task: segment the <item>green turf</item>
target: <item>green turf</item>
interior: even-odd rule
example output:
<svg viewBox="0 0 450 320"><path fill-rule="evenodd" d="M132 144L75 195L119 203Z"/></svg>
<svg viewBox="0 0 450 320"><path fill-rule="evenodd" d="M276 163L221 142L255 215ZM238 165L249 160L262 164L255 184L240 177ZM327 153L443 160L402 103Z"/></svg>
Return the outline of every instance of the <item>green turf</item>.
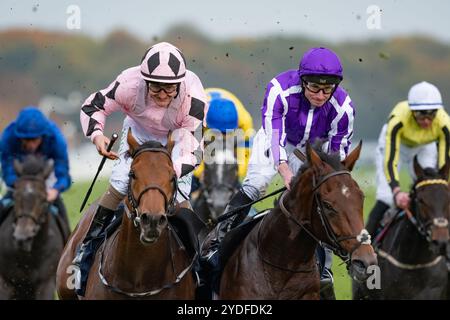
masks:
<svg viewBox="0 0 450 320"><path fill-rule="evenodd" d="M375 171L373 167L359 167L357 166L353 172L353 176L358 183L365 194L364 211L365 220L374 203L375 189ZM63 197L68 211L72 229L78 222L81 216L79 209L91 182L82 182L74 183L70 190L64 193ZM347 272L346 267L339 258L335 256L333 262L333 271L335 279L335 289L337 299L344 300L351 299L351 282ZM107 187L108 181L105 179L97 181L90 196L87 206L104 193ZM274 198L270 198L263 201L255 206L258 211L272 206ZM269 188L268 193L283 186L281 179L278 175L274 180ZM401 185L407 189L410 180L406 171L401 171Z"/></svg>
<svg viewBox="0 0 450 320"><path fill-rule="evenodd" d="M64 203L65 203L68 213L71 226L72 230L74 228L80 219L82 213L79 213L80 207L85 196L91 184L91 181L84 182L78 182L74 183L70 189L63 194ZM88 206L105 192L108 185L108 180L104 178L103 180L99 180L95 183L92 191L84 210L85 211Z"/></svg>

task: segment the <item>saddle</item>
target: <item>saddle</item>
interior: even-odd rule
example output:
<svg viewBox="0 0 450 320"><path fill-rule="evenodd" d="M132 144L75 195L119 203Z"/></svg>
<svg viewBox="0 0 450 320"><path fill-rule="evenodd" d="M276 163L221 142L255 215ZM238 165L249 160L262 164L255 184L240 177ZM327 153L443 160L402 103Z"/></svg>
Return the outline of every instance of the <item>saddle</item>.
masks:
<svg viewBox="0 0 450 320"><path fill-rule="evenodd" d="M374 237L376 239L372 242L374 247L378 247L381 245L382 241L385 237L390 228L399 221L404 218L405 214L405 212L397 208L393 207L386 210L380 223L381 227Z"/></svg>
<svg viewBox="0 0 450 320"><path fill-rule="evenodd" d="M237 248L251 231L262 219L269 211L268 210L254 216L250 219L244 222L240 225L231 230L227 233L222 241L219 246L219 258L220 268L222 271L227 262Z"/></svg>
<svg viewBox="0 0 450 320"><path fill-rule="evenodd" d="M207 281L215 293L219 292L220 286L220 280L222 272L230 258L242 242L253 229L270 210L264 212L251 217L250 219L244 222L228 232L220 243L217 256L218 261L211 264L215 266L211 269L206 263L204 267L206 269L202 272L210 273ZM205 296L210 296L211 292L206 292Z"/></svg>
<svg viewBox="0 0 450 320"><path fill-rule="evenodd" d="M174 215L168 217L169 224L173 228L175 236L181 240L181 243L185 248L188 253L188 255L192 258L199 254L200 248L198 237L198 235L204 227L204 223L191 209L185 208L180 208L176 210Z"/></svg>

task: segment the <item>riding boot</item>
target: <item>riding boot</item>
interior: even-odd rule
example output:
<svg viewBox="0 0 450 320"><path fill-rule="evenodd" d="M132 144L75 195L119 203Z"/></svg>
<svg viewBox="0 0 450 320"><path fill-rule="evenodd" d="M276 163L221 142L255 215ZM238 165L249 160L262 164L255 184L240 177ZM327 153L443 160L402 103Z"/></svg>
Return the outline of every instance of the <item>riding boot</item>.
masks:
<svg viewBox="0 0 450 320"><path fill-rule="evenodd" d="M227 232L241 224L242 222L247 216L250 210L251 206L246 207L241 209L237 213L226 220L220 223L216 227L216 236L214 240L217 247L224 237ZM232 198L226 208L224 214L247 204L254 201L250 198L240 189Z"/></svg>
<svg viewBox="0 0 450 320"><path fill-rule="evenodd" d="M106 226L106 222L112 218L114 214L114 210L111 210L99 205L93 219L88 231L87 232L85 237L83 240L73 261L73 264L80 266L81 262L83 259L87 248L90 244L91 240L99 236L104 230Z"/></svg>
<svg viewBox="0 0 450 320"><path fill-rule="evenodd" d="M14 204L14 202L12 198L12 192L8 192L0 201L0 226L5 219L6 219L7 215L11 208Z"/></svg>
<svg viewBox="0 0 450 320"><path fill-rule="evenodd" d="M219 278L221 270L221 267L218 253L219 245L227 233L229 231L237 226L246 218L251 206L249 206L238 211L238 213L224 221L217 224L214 230L214 236L211 240L208 247L202 252L201 260L205 273L210 275L209 280L205 276L205 280L214 288L214 291L218 291ZM240 189L232 198L225 209L225 213L229 212L234 209L240 207L253 201Z"/></svg>
<svg viewBox="0 0 450 320"><path fill-rule="evenodd" d="M56 200L53 203L53 205L57 208L58 214L61 218L67 225L70 229L70 223L67 211L61 197L59 195Z"/></svg>
<svg viewBox="0 0 450 320"><path fill-rule="evenodd" d="M379 200L377 200L374 207L373 208L369 215L368 221L366 225L366 229L372 237L373 240L376 237L378 229L382 226L380 224L383 218L384 214L389 208L389 206L383 202Z"/></svg>
<svg viewBox="0 0 450 320"><path fill-rule="evenodd" d="M319 255L322 255L321 259L320 259L323 263L322 271L320 277L320 298L323 300L336 300L334 289L334 283L333 274L331 269L332 267L332 263L333 253L330 249L319 246L317 251Z"/></svg>

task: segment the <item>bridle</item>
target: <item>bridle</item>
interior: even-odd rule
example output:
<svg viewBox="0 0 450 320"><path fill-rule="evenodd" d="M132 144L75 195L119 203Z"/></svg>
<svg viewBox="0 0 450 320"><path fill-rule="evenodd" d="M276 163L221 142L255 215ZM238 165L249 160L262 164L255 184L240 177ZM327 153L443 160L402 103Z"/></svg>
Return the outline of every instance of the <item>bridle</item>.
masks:
<svg viewBox="0 0 450 320"><path fill-rule="evenodd" d="M412 202L411 203L411 208L414 213L413 214L409 208L404 209L405 215L418 232L428 243L432 242L430 227L441 228L448 228L448 220L442 217L424 222L420 217L418 206L417 190L425 186L432 185L445 185L448 189L448 182L444 179L427 179L416 183L413 188L411 195ZM449 258L445 255L439 254L432 260L426 263L414 264L408 264L401 262L387 252L377 247L377 254L398 268L406 270L415 270L433 267L439 263L445 256L448 261ZM398 211L396 216L402 212L403 211Z"/></svg>
<svg viewBox="0 0 450 320"><path fill-rule="evenodd" d="M288 191L285 191L281 196L279 200L280 209L286 216L289 220L302 229L315 241L322 246L328 247L337 255L349 266L351 259L351 254L363 244L371 245L371 236L364 228L359 235L343 236L337 236L333 230L331 225L328 219L324 213L324 205L319 193L318 190L321 185L328 180L333 177L346 174L350 175L350 172L346 170L340 170L338 171L332 172L318 179L313 175L313 186L312 191L314 198L314 202L316 206L316 211L320 218L322 226L325 231L328 241L323 242L305 226L311 222L307 221L302 222L296 219L286 207L284 202ZM356 239L358 243L349 251L343 248L341 244L342 241L350 240L352 239Z"/></svg>
<svg viewBox="0 0 450 320"><path fill-rule="evenodd" d="M448 222L447 218L439 217L425 222L421 219L420 215L417 210L418 206L418 199L416 196L418 189L429 185L445 185L448 189L448 182L443 179L427 179L417 183L413 188L413 192L411 197L413 201L412 202L412 212L407 208L405 211L406 215L418 232L419 234L425 238L427 242L432 242L431 236L430 227L441 228L448 228Z"/></svg>
<svg viewBox="0 0 450 320"><path fill-rule="evenodd" d="M177 179L176 175L172 178L174 191L172 197L169 199L163 189L159 186L155 184L149 184L141 191L136 199L133 194L131 186L133 178L135 179L134 173L130 168L127 196L129 202L131 206L131 213L127 206L125 206L127 217L133 221L134 227L139 227L141 222L140 217L139 204L142 197L148 190L157 190L163 196L165 204L165 213L168 217L175 213L175 206L177 191ZM130 297L137 298L141 298L155 295L164 290L172 288L179 283L193 266L197 258L197 252L193 257L191 262L180 272L176 275L175 280L170 283L165 284L156 289L151 290L144 292L131 292L125 291L116 286L110 284L106 278L103 271L104 257L104 251L107 238L107 234L105 232L105 240L104 240L99 263L98 274L102 282L107 288L116 293ZM171 225L168 222L167 227L169 231L167 234L172 267L175 274L174 254L175 254L172 249L171 239L174 238L180 248L184 248L183 244ZM169 159L171 164L172 162L171 156L166 148L142 147L135 150L131 156L134 160L139 155L145 152L159 152L165 154Z"/></svg>
<svg viewBox="0 0 450 320"><path fill-rule="evenodd" d="M44 198L45 200L41 203L42 207L41 209L41 213L37 218L31 214L27 213L14 216L14 224L15 222L16 224L19 219L24 218L31 219L36 225L40 226L45 223L47 219L47 215L43 213L47 213L50 203L46 200L45 196ZM33 175L24 175L19 177L20 180L31 181L36 181L41 182L44 180L41 178L37 177Z"/></svg>
<svg viewBox="0 0 450 320"><path fill-rule="evenodd" d="M136 199L133 193L132 189L132 185L133 179L137 179L136 178L134 171L130 168L129 177L129 181L127 191L127 198L129 202L131 207L131 212L125 205L127 216L131 220L136 228L140 226L140 217L142 213L140 213L139 206L141 199L144 194L150 190L156 190L162 195L164 199L165 209L165 214L169 216L173 215L174 212L176 199L178 186L177 185L177 178L175 174L172 178L173 189L174 191L172 197L169 199L166 193L159 185L155 184L149 184L141 191ZM158 152L163 154L167 156L172 163L171 156L167 150L163 148L143 147L145 148L139 148L133 152L134 153L130 156L134 159L139 155L146 152Z"/></svg>

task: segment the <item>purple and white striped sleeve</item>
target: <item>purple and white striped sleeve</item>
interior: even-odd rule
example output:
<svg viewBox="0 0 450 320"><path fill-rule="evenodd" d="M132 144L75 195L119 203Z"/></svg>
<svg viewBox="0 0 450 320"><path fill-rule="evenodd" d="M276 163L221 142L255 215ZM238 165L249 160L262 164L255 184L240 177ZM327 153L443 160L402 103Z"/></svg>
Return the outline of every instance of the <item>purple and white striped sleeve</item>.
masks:
<svg viewBox="0 0 450 320"><path fill-rule="evenodd" d="M285 148L286 142L286 135L285 126L286 116L288 109L288 104L280 84L275 77L269 84L266 90L262 111L263 128L264 128L266 135L271 141L271 149L274 163L276 168L282 162L287 160L287 156Z"/></svg>
<svg viewBox="0 0 450 320"><path fill-rule="evenodd" d="M333 97L329 100L335 109L335 115L332 121L330 126L329 139L329 152L338 152L341 160L345 159L348 153L351 143L351 139L353 135L353 126L355 111L353 104L348 94L341 106L337 100Z"/></svg>

